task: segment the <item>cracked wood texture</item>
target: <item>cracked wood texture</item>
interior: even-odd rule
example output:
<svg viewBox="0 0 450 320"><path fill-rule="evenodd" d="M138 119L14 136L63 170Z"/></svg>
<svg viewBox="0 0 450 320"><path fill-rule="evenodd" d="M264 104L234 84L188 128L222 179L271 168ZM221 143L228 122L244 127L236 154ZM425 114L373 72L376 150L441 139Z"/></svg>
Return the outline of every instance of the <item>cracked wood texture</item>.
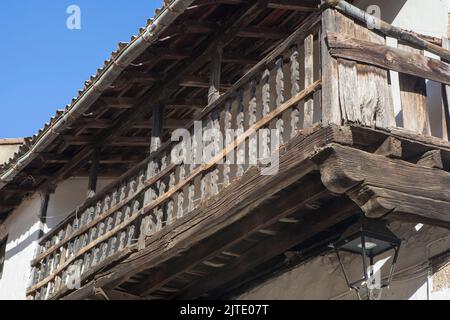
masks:
<svg viewBox="0 0 450 320"><path fill-rule="evenodd" d="M328 189L339 194L346 194L359 205L368 217L375 218L387 217L387 218L418 222L450 228L450 213L450 173L442 170L429 168L404 161L390 158L343 146L337 144L333 144L328 147L313 160L320 166L323 183Z"/></svg>

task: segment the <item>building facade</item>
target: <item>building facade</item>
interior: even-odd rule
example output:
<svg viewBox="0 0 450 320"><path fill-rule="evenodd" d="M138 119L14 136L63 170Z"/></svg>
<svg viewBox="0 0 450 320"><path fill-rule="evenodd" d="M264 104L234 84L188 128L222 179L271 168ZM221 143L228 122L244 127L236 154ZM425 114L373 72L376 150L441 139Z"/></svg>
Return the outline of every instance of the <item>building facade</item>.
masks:
<svg viewBox="0 0 450 320"><path fill-rule="evenodd" d="M331 245L361 217L383 222L402 242L390 287L382 289L380 299L450 299L450 142L449 0L357 1L231 1L173 0L156 12L155 17L126 44L122 44L73 101L32 138L0 142L0 264L0 299L186 299L209 298L256 299L358 299L356 292L349 289ZM346 255L343 260L349 267L349 275L361 273L358 260ZM364 12L374 13L379 20Z"/></svg>

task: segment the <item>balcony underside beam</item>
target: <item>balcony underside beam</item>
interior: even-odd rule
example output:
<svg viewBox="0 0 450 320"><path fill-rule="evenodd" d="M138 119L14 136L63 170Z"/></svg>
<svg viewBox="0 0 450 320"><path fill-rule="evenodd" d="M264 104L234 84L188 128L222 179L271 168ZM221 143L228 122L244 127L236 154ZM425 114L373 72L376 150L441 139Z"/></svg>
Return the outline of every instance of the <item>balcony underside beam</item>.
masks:
<svg viewBox="0 0 450 320"><path fill-rule="evenodd" d="M281 149L280 156L280 172L274 176L261 176L259 170L252 168L221 193L202 204L198 209L146 239L146 248L140 251L133 247L105 261L89 272L88 279L96 278L74 293L61 292L54 298L81 299L95 295L95 288L128 290L132 295L157 298L161 292L170 292L168 298L195 298L225 285L234 279L233 271L239 271L236 277L284 252L293 246L331 228L361 212L372 218L382 218L450 227L449 202L450 175L447 171L450 163L450 143L437 139L415 135L396 129L378 130L354 126L331 126L301 131L297 137ZM254 248L242 254L236 254L232 249L237 242L247 240L257 232L274 237L256 243ZM291 216L316 206L316 201L321 204L315 214L318 218L299 219ZM185 287L173 288L171 282L193 274L200 277ZM281 221L292 223L291 227L277 233L272 227ZM215 277L201 274L198 265L205 265L214 269ZM234 255L236 259L223 264L217 258L224 255ZM440 167L435 165L436 161L429 161L430 155L439 160ZM414 180L416 176L427 177L418 181Z"/></svg>

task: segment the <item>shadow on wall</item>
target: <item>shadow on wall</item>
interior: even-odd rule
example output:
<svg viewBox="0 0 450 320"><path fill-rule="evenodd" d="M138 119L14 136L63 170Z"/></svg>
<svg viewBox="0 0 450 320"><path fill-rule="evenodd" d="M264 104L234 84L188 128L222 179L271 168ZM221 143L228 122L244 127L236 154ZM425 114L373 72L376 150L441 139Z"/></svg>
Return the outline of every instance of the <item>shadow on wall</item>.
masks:
<svg viewBox="0 0 450 320"><path fill-rule="evenodd" d="M21 240L20 243L13 248L9 250L6 251L5 255L5 259L7 260L13 257L18 254L24 250L35 241L39 239L40 234L40 230L36 230L25 238L26 239Z"/></svg>

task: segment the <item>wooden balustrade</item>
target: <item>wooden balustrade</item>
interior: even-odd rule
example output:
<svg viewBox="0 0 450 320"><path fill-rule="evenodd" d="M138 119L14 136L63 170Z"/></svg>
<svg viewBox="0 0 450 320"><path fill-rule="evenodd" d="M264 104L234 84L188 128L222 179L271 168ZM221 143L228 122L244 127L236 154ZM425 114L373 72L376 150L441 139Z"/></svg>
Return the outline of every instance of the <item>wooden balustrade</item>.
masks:
<svg viewBox="0 0 450 320"><path fill-rule="evenodd" d="M314 13L290 36L233 85L226 93L211 101L196 119L202 122L200 126L191 121L185 128L191 136L200 135L203 130L214 129L221 133L224 141L207 157L197 139L192 139L192 154L205 161L175 163L172 157L172 148L181 146L173 141L167 141L144 162L126 174L115 183L84 204L58 227L42 239L37 256L33 261L33 279L27 295L33 299L50 299L67 288L78 270L82 280L90 279L98 269L120 257L127 250L142 250L145 246L145 240L180 218L187 216L204 202L216 195L258 162L261 155L269 156L272 149L286 143L296 135L299 129L309 128L319 122L323 125L350 123L379 128L402 127L423 135L437 134L440 138L448 140L450 115L448 109L449 102L450 68L447 62L425 56L424 52L407 43L398 43L397 47L388 46L386 36L370 29L333 9L328 9L321 13ZM431 123L426 79L442 85L442 96L438 123ZM276 136L263 129L274 129ZM449 43L443 40L443 46Z"/></svg>
<svg viewBox="0 0 450 320"><path fill-rule="evenodd" d="M78 273L82 282L106 262L111 261L126 250L140 250L145 248L145 239L152 236L166 226L183 217L228 186L231 181L240 177L253 165L257 165L260 154L269 156L275 139L278 143L276 147L294 137L297 130L314 124L313 113L320 114L319 104L315 105L314 93L320 91L319 64L313 62L319 60L318 41L318 14L313 17L290 37L238 81L229 91L210 103L196 120L201 122L202 130L214 129L223 134L224 144L220 144L207 156L204 147L193 138L192 147L202 161L177 163L172 160L172 148L179 145L170 141L166 142L143 163L121 178L119 183L115 183L84 204L58 227L42 239L36 258L32 261L33 272L31 285L27 293L30 299L50 299L63 290L72 289ZM192 135L201 133L192 121L186 128ZM275 129L275 137L263 129Z"/></svg>

